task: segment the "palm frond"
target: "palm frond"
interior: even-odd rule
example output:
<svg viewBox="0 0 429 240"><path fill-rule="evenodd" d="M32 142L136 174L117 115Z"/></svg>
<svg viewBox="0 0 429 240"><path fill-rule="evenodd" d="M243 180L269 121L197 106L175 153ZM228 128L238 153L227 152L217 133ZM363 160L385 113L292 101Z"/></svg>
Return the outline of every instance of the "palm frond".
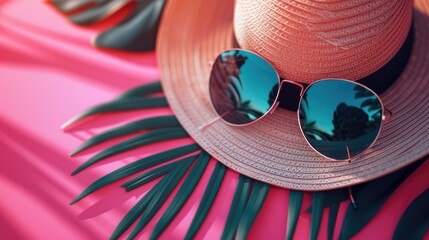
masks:
<svg viewBox="0 0 429 240"><path fill-rule="evenodd" d="M288 215L287 220L288 218L287 225L287 232L286 239L289 240L293 239L293 238L298 220L299 214L301 209L304 192L300 191L290 190L289 203Z"/></svg>
<svg viewBox="0 0 429 240"><path fill-rule="evenodd" d="M129 237L131 238L138 234L143 225L149 221L149 217L152 217L164 202L168 196L173 190L182 177L186 172L187 168L184 166L182 166L169 173L163 178L127 213L115 229L110 238L111 239L116 239L120 237L126 230L130 228L133 223L141 216L142 217L136 227L132 232ZM192 163L196 156L192 156L181 160L186 162L188 167Z"/></svg>
<svg viewBox="0 0 429 240"><path fill-rule="evenodd" d="M97 36L94 41L94 44L99 47L117 49L128 51L149 51L155 49L158 28L166 0L137 0L137 6L129 16L117 25Z"/></svg>
<svg viewBox="0 0 429 240"><path fill-rule="evenodd" d="M222 239L233 239L236 233L239 222L245 208L251 189L252 181L250 178L240 175L232 203L225 226L224 230L222 234Z"/></svg>
<svg viewBox="0 0 429 240"><path fill-rule="evenodd" d="M138 160L116 170L100 178L90 185L77 197L70 203L73 204L80 200L91 193L104 186L120 179L124 178L133 174L154 166L161 164L168 161L185 155L193 152L201 148L196 144L189 145L173 149L163 152Z"/></svg>
<svg viewBox="0 0 429 240"><path fill-rule="evenodd" d="M160 81L156 81L154 82L139 86L127 91L116 98L116 100L123 99L141 97L146 97L156 93L162 93L162 86Z"/></svg>
<svg viewBox="0 0 429 240"><path fill-rule="evenodd" d="M156 117L148 118L132 122L109 130L96 135L85 142L70 154L72 156L82 151L95 145L112 139L139 131L152 129L174 127L179 127L180 125L176 117L172 116L162 116Z"/></svg>
<svg viewBox="0 0 429 240"><path fill-rule="evenodd" d="M51 3L60 11L64 13L67 13L78 10L95 3L94 2L93 0L50 0ZM101 4L111 0L97 0L96 4Z"/></svg>
<svg viewBox="0 0 429 240"><path fill-rule="evenodd" d="M365 183L353 187L353 191L355 194L355 199L359 207L357 210L352 204L349 204L342 226L339 239L348 239L353 236L369 223L386 201L402 182L410 175L421 165L422 161L418 161L387 176Z"/></svg>
<svg viewBox="0 0 429 240"><path fill-rule="evenodd" d="M132 239L136 237L152 218L160 209L166 200L170 195L174 189L179 183L181 179L185 174L188 170L192 163L194 162L195 158L193 158L188 162L182 166L175 171L168 175L160 181L159 186L160 184L160 189L155 192L153 197L147 207L146 211L145 211L135 227L131 232L127 239ZM161 181L165 179L169 180Z"/></svg>
<svg viewBox="0 0 429 240"><path fill-rule="evenodd" d="M340 201L338 201L330 206L329 210L328 227L328 234L327 238L328 240L332 240L333 238L335 226L336 221L339 209Z"/></svg>
<svg viewBox="0 0 429 240"><path fill-rule="evenodd" d="M151 131L124 141L109 148L95 155L81 165L71 174L74 175L78 173L97 162L120 153L124 152L143 146L157 142L174 139L188 137L188 135L184 129L180 127L173 127L169 128L165 128Z"/></svg>
<svg viewBox="0 0 429 240"><path fill-rule="evenodd" d="M189 173L169 206L156 225L150 238L158 238L175 217L194 190L207 166L209 155L196 144L192 144L173 149L140 159L124 166L102 177L91 184L77 197L71 203L75 203L95 191L111 183L148 169L154 168L122 184L125 190L130 191L156 179L162 178L125 216L112 234L111 239L118 238L140 218L136 226L128 237L135 238L159 210L169 196L190 169ZM74 174L108 157L142 146L156 142L172 139L189 137L174 116L161 116L135 121L99 134L91 138L76 149L73 155L99 143L129 134L144 131L145 133L129 139L106 149L95 155L77 169ZM396 172L376 180L353 187L355 199L360 206L357 210L350 204L343 222L340 234L340 239L347 239L353 236L370 221L393 192L424 161L419 161ZM221 239L245 239L254 221L264 202L269 190L269 185L248 178L240 175L223 233ZM164 107L169 105L164 99L149 96L162 91L161 83L155 83L132 89L110 102L95 107L79 115L76 121L96 113L128 110L123 106L127 101L136 102L135 108L129 109L143 109L148 107ZM317 239L324 208L329 206L328 239L332 239L340 202L348 199L347 188L321 192L314 192L312 206L306 211L312 211L310 239ZM426 206L428 201L429 195L427 191L410 205L398 224L395 236L401 238L411 231L415 232L414 236L421 237L429 226L429 214ZM192 239L204 221L212 206L221 185L227 168L217 162L192 222L184 239ZM290 195L286 239L292 239L295 231L303 200L304 192L291 190ZM138 105L137 102L153 101L160 99L157 103ZM411 219L419 219L418 223L410 225ZM188 155L200 150L199 155Z"/></svg>
<svg viewBox="0 0 429 240"><path fill-rule="evenodd" d="M116 100L106 103L98 105L87 110L83 112L72 118L63 125L61 126L62 130L66 128L80 120L89 116L102 113L117 112L130 110L147 109L152 108L167 107L168 105L167 100L163 97L149 97L145 98L132 98L120 99Z"/></svg>
<svg viewBox="0 0 429 240"><path fill-rule="evenodd" d="M191 169L188 176L184 182L169 206L159 220L150 236L151 239L157 239L161 234L167 227L171 222L188 199L191 194L194 190L207 166L209 162L210 155L203 151L202 151L197 159L195 165Z"/></svg>
<svg viewBox="0 0 429 240"><path fill-rule="evenodd" d="M127 192L137 188L161 176L166 174L179 167L183 164L180 160L156 168L150 171L144 173L128 181L121 185L121 186L125 188Z"/></svg>
<svg viewBox="0 0 429 240"><path fill-rule="evenodd" d="M205 191L201 200L199 206L188 230L186 234L185 239L192 239L200 227L212 206L218 191L222 183L226 171L226 167L220 163L217 162Z"/></svg>
<svg viewBox="0 0 429 240"><path fill-rule="evenodd" d="M393 236L393 240L408 239L422 239L429 228L429 210L428 206L429 200L429 188L421 194L409 205L398 223Z"/></svg>
<svg viewBox="0 0 429 240"><path fill-rule="evenodd" d="M328 231L327 239L333 239L333 235L339 208L339 204L343 201L349 199L348 190L347 188L342 188L334 190L326 191L322 192L325 193L323 197L323 206L320 206L320 202L316 199L314 199L314 194L313 197L313 201L312 206L307 209L307 212L312 212L312 216L314 214L313 209L315 205L319 205L319 209L321 207L324 207L322 208L329 207ZM312 222L312 227L316 227L314 222L313 224Z"/></svg>
<svg viewBox="0 0 429 240"><path fill-rule="evenodd" d="M69 16L68 19L72 22L79 25L88 25L96 23L110 16L125 6L133 2L132 0L116 0L104 2L103 0L103 4L99 3L94 5L90 8L76 14Z"/></svg>
<svg viewBox="0 0 429 240"><path fill-rule="evenodd" d="M270 187L268 184L257 181L255 181L252 190L251 194L250 194L248 202L240 219L237 230L237 239L246 239L250 229L253 223L263 204L268 193Z"/></svg>
<svg viewBox="0 0 429 240"><path fill-rule="evenodd" d="M132 89L127 91L112 101L105 103L97 105L83 112L72 118L61 126L62 129L65 129L81 119L100 113L121 111L138 109L142 109L160 107L165 107L169 105L164 98L153 98L149 97L151 94L160 93L162 92L162 87L160 81L155 82L136 87ZM130 106L135 108L127 109L128 106L124 106L128 103L134 103Z"/></svg>
<svg viewBox="0 0 429 240"><path fill-rule="evenodd" d="M119 23L98 35L93 42L94 45L99 47L117 49L128 51L149 51L155 48L157 34L161 16L163 11L166 0L48 0L56 9L65 14L69 21L79 25L88 25L98 23L114 15L119 10L132 3L136 3L136 5L128 16Z"/></svg>
<svg viewBox="0 0 429 240"><path fill-rule="evenodd" d="M320 227L322 217L324 208L325 196L326 192L313 192L312 195L312 213L311 218L310 235L310 239L317 239Z"/></svg>

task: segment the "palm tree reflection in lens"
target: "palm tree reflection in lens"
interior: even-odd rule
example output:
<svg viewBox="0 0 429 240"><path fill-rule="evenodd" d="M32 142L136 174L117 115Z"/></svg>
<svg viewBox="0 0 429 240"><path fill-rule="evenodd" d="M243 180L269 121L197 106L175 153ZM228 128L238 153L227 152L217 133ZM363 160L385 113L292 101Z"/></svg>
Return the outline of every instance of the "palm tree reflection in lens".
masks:
<svg viewBox="0 0 429 240"><path fill-rule="evenodd" d="M219 116L225 121L234 125L244 125L252 122L260 118L269 111L273 104L274 100L267 90L268 88L272 89L279 84L278 78L274 69L267 63L264 64L265 60L249 52L238 50L230 50L219 55L213 65L210 80L210 96L214 107Z"/></svg>
<svg viewBox="0 0 429 240"><path fill-rule="evenodd" d="M306 89L299 108L299 117L301 128L306 139L311 146L318 152L326 157L337 160L348 160L358 155L370 147L376 139L380 130L382 119L383 110L381 102L376 95L366 88L353 82L337 79L317 81Z"/></svg>

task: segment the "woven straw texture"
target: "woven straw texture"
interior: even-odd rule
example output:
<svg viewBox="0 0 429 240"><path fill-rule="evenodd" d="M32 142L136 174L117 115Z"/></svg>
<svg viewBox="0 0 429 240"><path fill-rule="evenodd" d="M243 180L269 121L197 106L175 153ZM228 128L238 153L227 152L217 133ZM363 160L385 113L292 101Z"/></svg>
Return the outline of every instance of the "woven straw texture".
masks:
<svg viewBox="0 0 429 240"><path fill-rule="evenodd" d="M382 176L400 168L428 154L429 150L429 33L429 1L416 1L413 12L414 16L415 38L411 57L406 68L400 77L381 97L385 106L394 113L393 119L384 125L376 143L362 155L350 163L327 160L316 153L308 146L298 127L297 113L281 109L252 125L240 128L228 126L220 120L203 129L200 128L217 118L209 100L208 90L209 68L207 63L215 58L219 52L233 47L233 24L234 2L229 0L214 1L200 0L170 0L165 10L158 40L157 51L164 91L174 112L183 126L199 145L224 164L233 169L252 178L275 185L293 189L314 191L332 189L356 184ZM380 51L386 51L379 45ZM397 53L392 50L391 54ZM396 35L401 36L406 33Z"/></svg>
<svg viewBox="0 0 429 240"><path fill-rule="evenodd" d="M301 82L310 83L318 79L331 78L344 78L352 80L357 80L370 74L385 65L399 50L407 35L412 18L412 1L408 0L399 1L395 0L370 0L346 1L329 3L304 0L287 1L283 0L238 0L235 13L234 24L235 35L241 47L256 52L271 62L283 78Z"/></svg>

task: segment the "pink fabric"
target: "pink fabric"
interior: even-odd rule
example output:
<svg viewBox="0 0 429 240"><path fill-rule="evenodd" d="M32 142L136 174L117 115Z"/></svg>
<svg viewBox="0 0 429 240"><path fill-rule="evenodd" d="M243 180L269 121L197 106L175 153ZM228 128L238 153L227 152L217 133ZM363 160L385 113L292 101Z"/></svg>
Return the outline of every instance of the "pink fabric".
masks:
<svg viewBox="0 0 429 240"><path fill-rule="evenodd" d="M176 146L191 143L190 139L155 144L113 157L71 178L70 173L97 151L127 138L117 139L95 147L73 158L67 154L94 134L116 125L149 116L172 114L170 110L163 109L116 114L106 114L94 117L65 133L59 128L62 123L88 107L112 99L127 89L156 80L158 76L154 52L136 54L94 49L87 41L108 24L87 28L81 28L70 24L48 4L37 1L22 1L0 0L0 200L0 239L106 239L129 209L136 203L153 184L128 193L118 186L125 181L109 185L72 206L67 204L91 183L103 175L133 160ZM355 239L379 239L390 238L401 215L411 201L429 186L426 175L429 170L429 162L427 162L395 192L371 223L357 235ZM285 234L289 191L274 187L269 193L266 202L250 233L250 239L284 239ZM238 175L229 170L212 209L196 238L218 239L221 235L232 199ZM212 161L196 191L164 234L163 239L183 239L216 162ZM302 211L296 233L296 239L309 239L310 215ZM138 237L147 238L161 214L157 214L155 218ZM341 207L335 233L337 238L346 207L346 201ZM326 239L327 215L325 214L319 236ZM306 194L304 206L311 204L311 196Z"/></svg>

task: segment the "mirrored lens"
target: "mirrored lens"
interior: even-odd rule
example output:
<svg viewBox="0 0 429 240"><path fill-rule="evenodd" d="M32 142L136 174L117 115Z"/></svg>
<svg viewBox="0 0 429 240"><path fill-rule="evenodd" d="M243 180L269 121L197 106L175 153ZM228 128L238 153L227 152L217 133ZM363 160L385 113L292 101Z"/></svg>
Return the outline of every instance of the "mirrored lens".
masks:
<svg viewBox="0 0 429 240"><path fill-rule="evenodd" d="M252 122L260 118L267 113L274 103L277 95L279 82L278 75L272 66L266 61L260 57L250 52L241 50L230 50L222 53L218 56L213 64L209 82L209 88L211 100L214 107L220 117L231 124L242 125Z"/></svg>
<svg viewBox="0 0 429 240"><path fill-rule="evenodd" d="M311 85L307 88L301 101L299 108L299 117L301 127L305 137L309 143L316 151L329 158L339 160L347 160L361 153L370 147L377 137L380 129L382 118L382 105L378 97L371 91L365 87L352 82L341 80L322 80Z"/></svg>

